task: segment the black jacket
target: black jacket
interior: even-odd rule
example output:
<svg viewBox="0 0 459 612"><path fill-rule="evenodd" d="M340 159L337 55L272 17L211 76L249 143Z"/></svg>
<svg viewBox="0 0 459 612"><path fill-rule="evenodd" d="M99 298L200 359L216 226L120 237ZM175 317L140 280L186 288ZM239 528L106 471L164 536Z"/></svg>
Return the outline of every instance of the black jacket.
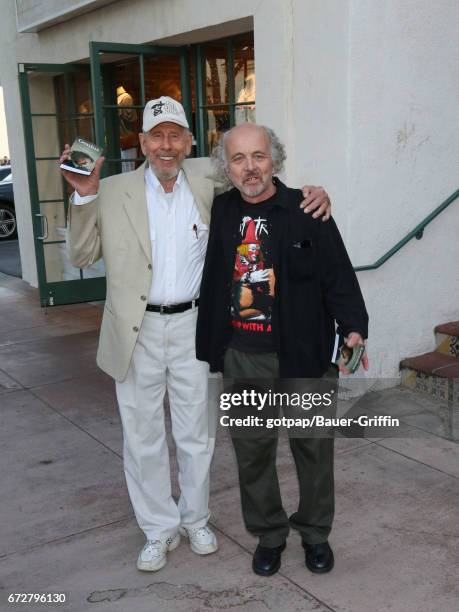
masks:
<svg viewBox="0 0 459 612"><path fill-rule="evenodd" d="M302 191L288 188L276 178L277 192L276 202L272 211L273 217L274 270L276 279L276 295L273 308L272 327L277 343L281 377L320 377L329 369L335 338L335 320L339 333L346 336L352 331L358 332L366 339L368 331L368 317L357 279L335 222L331 218L327 223L306 214L298 207L303 198ZM230 306L232 276L237 246L240 239L238 232L240 220L240 197L236 188L215 198L212 210L209 240L201 287L196 339L196 357L209 363L211 371L223 371L223 358L232 334Z"/></svg>

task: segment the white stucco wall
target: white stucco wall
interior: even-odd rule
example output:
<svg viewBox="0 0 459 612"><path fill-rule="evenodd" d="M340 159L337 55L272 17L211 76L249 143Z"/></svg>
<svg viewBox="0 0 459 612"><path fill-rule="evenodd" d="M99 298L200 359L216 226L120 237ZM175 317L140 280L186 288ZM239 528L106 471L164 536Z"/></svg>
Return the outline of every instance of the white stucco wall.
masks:
<svg viewBox="0 0 459 612"><path fill-rule="evenodd" d="M49 26L58 23L71 19L77 15L85 13L118 0L48 0L44 1L30 0L14 0L16 5L17 22L18 32L36 32Z"/></svg>
<svg viewBox="0 0 459 612"><path fill-rule="evenodd" d="M5 115L4 104L3 89L0 85L0 159L7 155L9 158L9 149Z"/></svg>
<svg viewBox="0 0 459 612"><path fill-rule="evenodd" d="M457 107L459 67L455 28L459 18L459 5L454 0L414 0L375 2L367 0L337 1L294 0L284 3L284 49L295 49L283 66L290 70L289 79L284 73L278 87L268 75L274 50L260 75L268 41L274 37L274 19L255 18L258 119L279 129L288 144L287 180L291 184L301 184L304 180L325 185L332 197L334 213L354 265L373 263L405 235L458 187L457 172L459 131ZM397 375L399 359L434 349L433 327L440 322L459 319L459 240L459 200L428 227L422 241L413 241L380 269L358 273L370 315L369 353L372 358L371 376L392 378ZM282 75L279 57L275 63Z"/></svg>
<svg viewBox="0 0 459 612"><path fill-rule="evenodd" d="M354 0L351 7L350 27L349 158L350 162L347 234L353 261L357 264L375 261L454 191L458 188L459 120L457 109L459 74L459 52L456 27L459 19L459 4L453 0L440 0L434 3L428 0L387 0L383 3ZM375 375L390 375L399 358L432 350L434 346L433 327L438 323L459 319L459 201L457 201L428 227L422 240L410 243L379 271L359 273L359 279L366 294L371 317L372 350L376 364Z"/></svg>
<svg viewBox="0 0 459 612"><path fill-rule="evenodd" d="M335 216L355 266L375 261L457 188L458 124L455 102L458 98L457 50L454 45L459 6L455 0L387 0L378 3L371 0L197 0L122 0L36 34L17 35L9 14L0 24L0 34L9 47L0 54L0 80L5 87L11 153L19 168L21 199L28 205L23 142L16 78L16 61L71 62L87 57L89 40L138 43L166 39L175 41L202 40L238 31L238 20L253 17L257 82L257 120L273 127L287 144L288 161L285 176L292 186L308 182L325 185L332 197ZM456 271L459 258L459 202L455 203L429 226L421 242L413 241L380 270L358 273L371 317L369 348L374 376L394 377L401 357L433 349L433 325L459 317L459 276ZM30 227L25 208L19 218L24 277L34 283L34 263Z"/></svg>

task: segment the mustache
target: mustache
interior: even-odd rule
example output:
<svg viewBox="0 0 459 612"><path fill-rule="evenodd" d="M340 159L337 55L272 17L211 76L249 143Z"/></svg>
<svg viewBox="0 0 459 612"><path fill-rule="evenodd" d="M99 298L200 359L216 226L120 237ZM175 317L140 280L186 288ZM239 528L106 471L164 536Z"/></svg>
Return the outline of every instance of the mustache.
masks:
<svg viewBox="0 0 459 612"><path fill-rule="evenodd" d="M249 171L244 174L244 179L242 180L246 180L252 178L260 178L260 174L258 172L254 171Z"/></svg>

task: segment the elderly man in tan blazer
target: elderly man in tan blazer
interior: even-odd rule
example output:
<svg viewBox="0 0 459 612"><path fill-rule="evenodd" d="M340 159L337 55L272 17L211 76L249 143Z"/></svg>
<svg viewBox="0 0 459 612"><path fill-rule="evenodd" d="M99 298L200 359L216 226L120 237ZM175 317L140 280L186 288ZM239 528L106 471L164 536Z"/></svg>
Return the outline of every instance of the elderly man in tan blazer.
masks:
<svg viewBox="0 0 459 612"><path fill-rule="evenodd" d="M193 552L203 555L215 552L218 547L215 535L209 527L209 473L215 440L209 418L207 388L208 366L195 357L195 334L200 284L207 242L210 211L214 196L221 186L213 179L209 159L185 159L191 153L192 137L182 105L167 96L146 103L139 145L147 161L135 171L99 180L103 158L99 159L91 176L62 171L63 176L75 190L69 209L68 228L68 245L70 260L76 267L87 267L103 256L106 270L107 292L97 357L98 366L115 379L124 440L124 468L129 493L138 523L148 540L138 556L137 568L144 571L157 571L166 564L166 553L179 545L181 534L188 538ZM163 404L166 389L169 399L173 436L177 447L178 477L181 495L177 504L172 496ZM323 188L305 187L305 211L328 218L331 206ZM59 162L67 158L70 150L67 144Z"/></svg>

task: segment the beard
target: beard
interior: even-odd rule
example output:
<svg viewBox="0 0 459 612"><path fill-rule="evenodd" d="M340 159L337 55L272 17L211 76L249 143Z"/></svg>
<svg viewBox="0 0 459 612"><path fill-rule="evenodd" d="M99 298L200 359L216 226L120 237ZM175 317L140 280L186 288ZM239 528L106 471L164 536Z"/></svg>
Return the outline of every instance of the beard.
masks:
<svg viewBox="0 0 459 612"><path fill-rule="evenodd" d="M248 174L244 179L242 183L239 188L241 192L245 195L249 197L257 197L265 191L270 184L264 183L261 176L257 174ZM257 178L261 181L256 185L251 185L244 182L251 178Z"/></svg>
<svg viewBox="0 0 459 612"><path fill-rule="evenodd" d="M260 184L256 186L250 186L243 184L240 190L244 194L249 197L256 197L263 193L266 189L266 185L265 185L261 183L262 184Z"/></svg>
<svg viewBox="0 0 459 612"><path fill-rule="evenodd" d="M153 166L153 170L156 176L160 182L163 181L168 181L178 176L180 169L177 165L175 168L167 169L159 169Z"/></svg>
<svg viewBox="0 0 459 612"><path fill-rule="evenodd" d="M162 181L164 182L169 181L177 177L180 171L181 166L177 159L177 161L173 167L169 168L162 168L150 158L149 163L152 170L160 182Z"/></svg>

